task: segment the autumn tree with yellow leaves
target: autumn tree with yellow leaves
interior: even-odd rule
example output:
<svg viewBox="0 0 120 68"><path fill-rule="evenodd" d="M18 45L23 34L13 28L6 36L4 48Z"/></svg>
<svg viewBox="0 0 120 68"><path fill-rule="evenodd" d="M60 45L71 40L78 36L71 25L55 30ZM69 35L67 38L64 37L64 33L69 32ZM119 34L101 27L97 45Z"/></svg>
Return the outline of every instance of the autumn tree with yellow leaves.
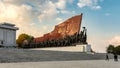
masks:
<svg viewBox="0 0 120 68"><path fill-rule="evenodd" d="M27 40L29 42L33 40L35 38L32 36L24 33L19 35L17 40L16 41L17 45L18 43L18 47L22 47L24 39L25 40Z"/></svg>

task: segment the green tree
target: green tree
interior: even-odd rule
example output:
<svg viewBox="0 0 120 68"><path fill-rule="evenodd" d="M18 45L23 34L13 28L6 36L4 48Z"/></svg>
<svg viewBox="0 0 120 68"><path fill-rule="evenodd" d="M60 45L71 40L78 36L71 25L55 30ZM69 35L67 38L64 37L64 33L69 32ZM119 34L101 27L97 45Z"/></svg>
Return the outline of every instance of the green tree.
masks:
<svg viewBox="0 0 120 68"><path fill-rule="evenodd" d="M120 55L120 45L118 46L116 46L114 50L114 54L116 54Z"/></svg>
<svg viewBox="0 0 120 68"><path fill-rule="evenodd" d="M110 45L108 46L106 51L108 52L106 53L112 53L113 54L114 53L114 49L115 49L114 45Z"/></svg>

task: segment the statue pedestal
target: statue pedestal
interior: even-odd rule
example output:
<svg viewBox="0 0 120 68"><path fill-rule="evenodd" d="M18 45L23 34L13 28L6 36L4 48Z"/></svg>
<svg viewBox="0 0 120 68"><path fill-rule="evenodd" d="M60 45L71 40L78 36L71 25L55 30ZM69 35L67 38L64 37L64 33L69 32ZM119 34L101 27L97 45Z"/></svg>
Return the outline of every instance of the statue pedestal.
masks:
<svg viewBox="0 0 120 68"><path fill-rule="evenodd" d="M77 43L76 48L80 50L80 52L91 52L91 45L89 44L78 44Z"/></svg>
<svg viewBox="0 0 120 68"><path fill-rule="evenodd" d="M75 45L77 46L73 46L61 47L56 47L42 48L34 48L31 50L44 50L57 51L62 51L75 52L82 52L91 53L91 45L85 44L83 45L79 44Z"/></svg>

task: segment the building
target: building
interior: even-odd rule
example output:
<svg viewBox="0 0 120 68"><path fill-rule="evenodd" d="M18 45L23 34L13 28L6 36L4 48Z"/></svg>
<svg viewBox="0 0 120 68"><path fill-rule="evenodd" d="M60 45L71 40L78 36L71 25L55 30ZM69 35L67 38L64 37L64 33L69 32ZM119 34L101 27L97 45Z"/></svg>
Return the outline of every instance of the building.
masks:
<svg viewBox="0 0 120 68"><path fill-rule="evenodd" d="M18 30L17 26L16 28L14 24L5 23L1 23L0 26L0 45L2 46L9 47L16 46L16 30Z"/></svg>

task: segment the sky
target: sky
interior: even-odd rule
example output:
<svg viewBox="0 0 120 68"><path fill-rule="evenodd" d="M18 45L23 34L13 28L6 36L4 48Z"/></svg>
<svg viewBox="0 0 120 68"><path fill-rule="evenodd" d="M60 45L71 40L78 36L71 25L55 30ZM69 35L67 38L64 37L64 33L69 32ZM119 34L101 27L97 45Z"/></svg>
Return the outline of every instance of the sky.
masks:
<svg viewBox="0 0 120 68"><path fill-rule="evenodd" d="M54 28L54 26L62 22L71 17L77 15L81 15L79 14L83 13L83 18L81 27L86 27L88 31L87 34L88 38L87 40L89 44L91 44L93 50L97 52L105 52L108 45L111 44L116 45L114 46L120 45L120 30L119 32L120 26L120 4L120 0L81 0L0 0L0 22L6 22L14 24L18 27L19 27L19 30L17 32L17 37L22 33L26 33L35 37L39 37L46 33L51 32Z"/></svg>

